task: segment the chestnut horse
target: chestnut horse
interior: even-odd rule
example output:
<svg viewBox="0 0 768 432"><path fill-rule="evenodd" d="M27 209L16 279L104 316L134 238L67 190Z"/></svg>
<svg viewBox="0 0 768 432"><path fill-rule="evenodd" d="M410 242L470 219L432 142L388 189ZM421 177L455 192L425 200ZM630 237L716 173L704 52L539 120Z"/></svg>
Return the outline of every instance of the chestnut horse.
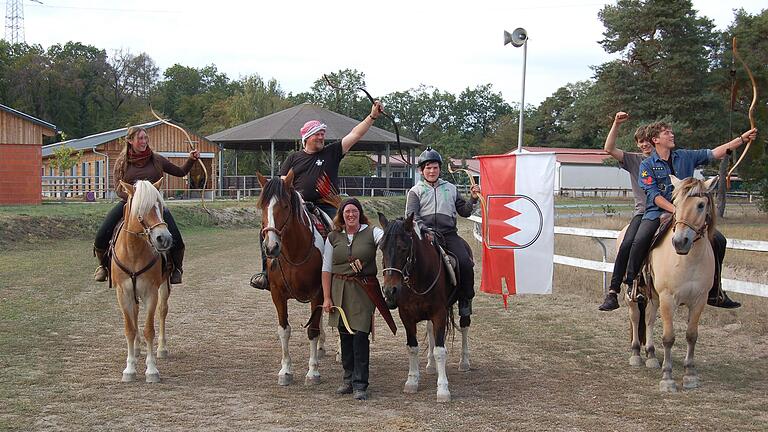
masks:
<svg viewBox="0 0 768 432"><path fill-rule="evenodd" d="M644 341L647 358L645 362L647 367L655 369L659 366L653 342L653 330L658 310L660 310L663 324L663 336L664 356L661 379L659 386L661 391L677 391L677 386L672 377L672 359L671 352L675 339L673 324L675 310L682 304L688 307L688 322L686 334L687 352L684 361L685 374L683 378L683 389L693 389L700 385L694 362L694 351L698 336L698 327L700 316L706 304L708 292L712 286L715 273L715 260L711 241L715 231L716 214L712 195L717 182L717 177L706 181L690 178L680 180L672 176L673 191L673 203L676 209L672 228L662 235L650 252L644 274L649 298L644 306L644 329L640 327L642 306L635 302L629 302L632 337L630 365L641 366L640 347Z"/></svg>
<svg viewBox="0 0 768 432"><path fill-rule="evenodd" d="M456 299L455 290L446 271L435 242L428 235L422 235L417 223L414 223L412 214L406 218L389 221L379 212L379 221L385 232L380 244L383 255L383 281L382 288L385 299L390 309L398 308L399 314L405 329L409 358L409 371L403 392L408 393L416 393L420 381L418 352L417 323L426 320L429 343L427 372L434 371L435 365L438 376L437 383L437 401L451 401L446 370L446 357L445 340L447 331L453 323L453 317L449 312ZM469 317L461 317L462 353L459 370L469 371L468 339Z"/></svg>
<svg viewBox="0 0 768 432"><path fill-rule="evenodd" d="M172 244L172 237L163 218L164 202L159 190L162 179L154 184L140 179L134 186L120 181L121 187L128 193L128 200L124 207L123 222L111 249L111 284L115 286L118 303L123 313L128 352L125 369L122 375L122 382L130 382L136 379L136 358L140 353L140 343L138 331L139 300L146 305L146 320L144 326L144 336L146 344L146 367L145 376L146 382L159 382L160 378L153 349L155 334L154 322L155 313L159 313L159 332L157 357L163 358L167 357L165 326L168 309L168 299L170 294L168 269L164 267L162 255L166 255Z"/></svg>
<svg viewBox="0 0 768 432"><path fill-rule="evenodd" d="M290 385L293 380L293 368L288 348L291 331L291 327L288 322L288 299L295 299L303 303L310 303L310 320L307 326L307 334L310 341L309 365L304 384L319 384L320 378L318 360L324 351L324 333L320 326L323 311L317 308L323 303L321 278L323 239L310 218L300 194L293 187L293 170L285 178L275 177L268 181L265 177L257 173L258 180L262 188L259 201L262 217L263 252L267 257L267 270L271 296L276 309L278 321L278 334L282 348L281 368L278 374L278 385Z"/></svg>

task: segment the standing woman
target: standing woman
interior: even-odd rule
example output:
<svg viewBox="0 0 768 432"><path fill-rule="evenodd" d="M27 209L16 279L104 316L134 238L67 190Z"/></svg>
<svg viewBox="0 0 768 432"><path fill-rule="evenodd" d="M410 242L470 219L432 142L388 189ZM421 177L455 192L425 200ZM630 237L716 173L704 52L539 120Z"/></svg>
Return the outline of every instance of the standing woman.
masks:
<svg viewBox="0 0 768 432"><path fill-rule="evenodd" d="M94 253L100 264L94 275L95 281L106 281L108 277L109 262L107 252L114 229L123 216L123 209L128 197L126 192L120 187L120 180L133 185L137 180L146 180L154 183L161 179L165 173L179 177L187 175L195 162L199 157L199 153L196 149L189 153L189 158L182 167L178 167L162 156L153 152L148 143L148 136L146 130L141 127L133 126L128 128L126 138L126 145L116 162L114 174L115 190L121 200L107 215L97 233L94 245ZM174 265L174 270L171 276L171 284L178 284L182 282L183 260L185 247L181 235L168 207L164 207L163 217L173 238L173 245L170 251L171 259Z"/></svg>
<svg viewBox="0 0 768 432"><path fill-rule="evenodd" d="M354 198L348 198L342 204L333 221L334 229L327 237L323 257L322 280L324 297L323 310L329 314L329 326L338 328L341 340L341 355L344 372L342 385L337 389L336 394L352 394L355 400L366 400L369 374L369 336L375 306L363 287L366 284L378 284L377 278L376 253L377 245L383 235L383 231L377 227L371 227L359 201ZM343 308L354 334L349 334L339 320L339 312L330 312L333 305Z"/></svg>

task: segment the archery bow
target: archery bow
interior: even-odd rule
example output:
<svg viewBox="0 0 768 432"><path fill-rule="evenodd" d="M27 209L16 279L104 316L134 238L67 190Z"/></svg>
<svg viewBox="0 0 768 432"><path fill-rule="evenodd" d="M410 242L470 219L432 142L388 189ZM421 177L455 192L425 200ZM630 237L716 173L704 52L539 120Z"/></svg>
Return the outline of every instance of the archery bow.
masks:
<svg viewBox="0 0 768 432"><path fill-rule="evenodd" d="M161 122L179 130L186 136L188 145L192 151L196 150L191 137L185 129L166 120L162 118L155 112L150 105L150 110L154 117ZM203 170L205 176L205 180L202 187L201 194L201 204L204 210L210 215L212 213L207 208L204 201L205 189L208 179L208 173L206 168L202 160L199 157L197 160L200 164Z"/></svg>
<svg viewBox="0 0 768 432"><path fill-rule="evenodd" d="M756 122L754 116L755 107L756 107L758 91L755 79L749 67L738 52L737 45L737 41L736 37L733 37L732 44L734 57L741 63L751 81L753 97L748 112L748 116L750 123L750 128L753 129L756 127ZM729 183L731 175L747 153L753 141L750 137L740 157L727 173L726 180Z"/></svg>
<svg viewBox="0 0 768 432"><path fill-rule="evenodd" d="M394 118L386 112L380 109L381 114L388 118L392 123L395 131L397 147L401 158L407 166L412 165L409 159L405 157L402 151L399 130L398 126ZM372 96L366 89L361 86L357 86L359 87L354 87L354 90L358 90L363 92L373 105L376 101ZM323 79L327 82L328 86L335 90L343 91L344 89L336 85L334 85L327 75L323 74Z"/></svg>
<svg viewBox="0 0 768 432"><path fill-rule="evenodd" d="M452 175L456 173L461 172L465 173L469 178L471 188L476 186L473 175L466 169L461 168L454 170L452 167L451 160L449 157L447 161L448 172ZM481 193L477 193L480 203L481 213L483 220L485 220L486 208L486 204L484 199Z"/></svg>

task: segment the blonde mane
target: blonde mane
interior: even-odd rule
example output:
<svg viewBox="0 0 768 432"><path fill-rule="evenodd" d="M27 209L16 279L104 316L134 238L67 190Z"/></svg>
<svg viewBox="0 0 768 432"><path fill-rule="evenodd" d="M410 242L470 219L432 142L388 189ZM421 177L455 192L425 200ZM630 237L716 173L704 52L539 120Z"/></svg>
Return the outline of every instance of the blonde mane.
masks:
<svg viewBox="0 0 768 432"><path fill-rule="evenodd" d="M160 205L159 209L161 217L165 205L161 193L157 190L153 184L148 181L140 180L134 185L135 189L132 199L130 214L135 217L146 215L155 205L157 203L161 204Z"/></svg>

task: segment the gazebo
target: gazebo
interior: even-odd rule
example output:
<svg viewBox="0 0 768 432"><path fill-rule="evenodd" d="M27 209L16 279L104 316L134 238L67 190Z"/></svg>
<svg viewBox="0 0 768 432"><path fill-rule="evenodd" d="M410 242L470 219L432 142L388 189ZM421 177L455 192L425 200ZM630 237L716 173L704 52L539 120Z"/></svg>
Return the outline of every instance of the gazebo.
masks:
<svg viewBox="0 0 768 432"><path fill-rule="evenodd" d="M326 141L339 141L354 128L360 121L334 112L314 104L304 103L222 131L208 136L207 139L218 144L223 149L239 151L270 151L271 175L276 175L275 151L301 150L299 130L307 120L318 119L327 125ZM390 188L391 156L398 155L396 135L373 125L369 130L353 148L352 151L377 155L379 165L383 156L386 163L386 188ZM400 136L400 146L403 153L410 161L415 161L415 151L421 144L413 140ZM223 185L222 169L220 170L219 186ZM413 168L410 172L410 179L414 179L415 173ZM382 117L378 122L385 122L389 120ZM220 167L222 162L220 153Z"/></svg>

